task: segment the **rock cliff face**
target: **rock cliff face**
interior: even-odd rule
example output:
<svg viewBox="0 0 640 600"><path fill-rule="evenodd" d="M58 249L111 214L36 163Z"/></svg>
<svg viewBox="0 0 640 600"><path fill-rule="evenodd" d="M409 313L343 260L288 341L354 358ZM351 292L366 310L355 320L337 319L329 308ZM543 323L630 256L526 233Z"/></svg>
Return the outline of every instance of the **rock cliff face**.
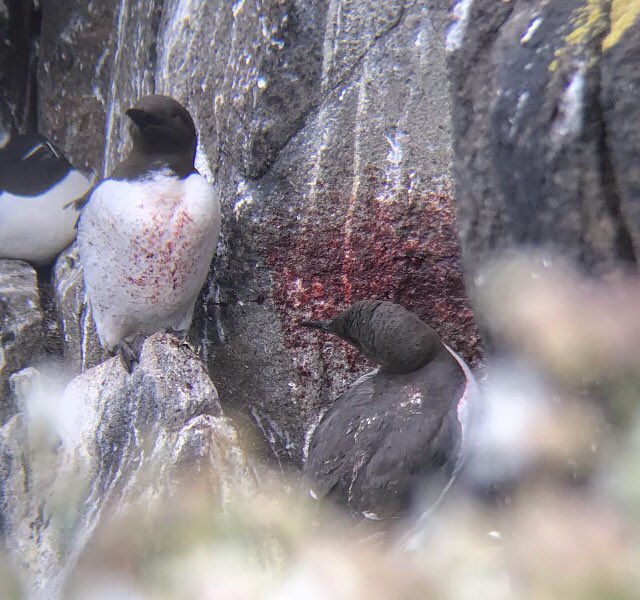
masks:
<svg viewBox="0 0 640 600"><path fill-rule="evenodd" d="M35 76L37 68L37 51L39 20L39 11L33 2L6 2L2 0L0 4L0 37L3 41L0 50L0 114L0 141L7 130L14 129L23 132L35 123L36 115L36 93Z"/></svg>
<svg viewBox="0 0 640 600"><path fill-rule="evenodd" d="M200 299L191 336L201 349L204 365L188 350L161 334L146 341L141 362L130 377L100 349L82 287L82 273L74 246L60 255L51 273L36 273L28 265L10 260L1 265L2 327L0 463L0 524L5 543L41 596L55 598L96 527L131 500L168 494L187 471L211 482L212 506L221 507L228 489L251 489L254 478L231 423L221 412L233 417L251 442L253 455L287 468L301 464L308 427L340 391L370 366L339 340L325 340L298 326L299 319L330 317L357 299L380 298L400 302L432 324L449 344L472 360L479 356L479 343L465 294L459 260L452 191L449 106L443 39L448 20L448 2L348 0L247 0L227 1L165 0L36 3L24 13L0 1L0 27L13 32L10 44L0 50L0 76L7 85L0 111L1 129L27 128L36 112L39 131L53 139L76 167L91 170L98 179L109 174L128 148L128 123L123 111L148 92L171 95L189 108L199 130L198 169L219 188L223 204L223 233L211 274ZM47 377L47 365L33 369L38 354L51 358L47 339L58 339L55 355L72 374L58 370L59 394Z"/></svg>
<svg viewBox="0 0 640 600"><path fill-rule="evenodd" d="M142 2L69 3L43 6L38 115L44 133L54 138L74 163L108 174L127 147L127 125L124 110L141 95L152 92L168 94L183 102L193 115L200 134L197 167L220 188L224 212L223 239L196 317L193 335L199 342L226 411L255 430L256 450L298 465L301 459L305 430L321 409L368 365L340 342L326 341L297 327L299 319L328 317L358 299L375 297L399 301L431 323L450 344L471 359L478 357L478 344L460 273L450 173L450 129L443 35L448 22L447 3L342 1L216 2L146 0ZM82 347L95 348L83 325L65 329L67 354L76 366L83 364ZM69 323L78 323L87 313L64 300ZM77 279L66 258L61 257L56 270Z"/></svg>
<svg viewBox="0 0 640 600"><path fill-rule="evenodd" d="M77 247L75 243L60 255L56 262L53 274L54 306L57 319L59 324L62 343L63 355L66 363L77 373L97 365L108 358L108 354L100 345L92 318L90 306L85 300L82 269L79 263Z"/></svg>
<svg viewBox="0 0 640 600"><path fill-rule="evenodd" d="M9 260L0 260L0 423L3 423L18 410L11 399L9 388L9 379L11 374L25 367L41 355L45 337L44 320L35 271L30 265L21 261Z"/></svg>
<svg viewBox="0 0 640 600"><path fill-rule="evenodd" d="M230 490L251 490L253 473L239 445L235 427L222 413L215 389L200 361L171 336L155 335L145 342L138 367L130 377L115 357L83 373L64 388L57 389L55 383L31 367L12 376L14 392L21 411L0 429L0 524L5 543L35 589L34 597L56 598L97 525L109 514L143 498L151 502L170 492L183 481L192 478L207 484L212 509L219 508L229 499Z"/></svg>
<svg viewBox="0 0 640 600"><path fill-rule="evenodd" d="M640 7L639 2L564 0L553 2L494 2L490 0L462 0L455 8L460 18L448 38L451 79L457 201L461 239L469 289L482 282L481 266L497 255L518 247L537 247L569 259L590 275L609 276L636 269L640 226L638 203L640 167L631 157L639 155L640 141L637 125L639 108L634 100L640 90L640 77L632 65L637 61Z"/></svg>
<svg viewBox="0 0 640 600"><path fill-rule="evenodd" d="M483 268L491 259L525 248L569 259L589 275L610 278L635 269L640 242L640 137L638 126L640 1L634 0L461 0L453 4L454 23L450 26L448 0L234 0L123 0L16 3L0 2L0 30L9 41L0 49L0 131L34 125L58 144L75 166L92 170L97 179L109 174L128 147L126 108L146 93L170 94L188 107L200 132L197 167L221 191L224 223L218 253L199 302L191 336L201 348L201 360L170 337L156 334L145 343L141 362L130 378L99 346L82 287L82 274L74 246L63 253L53 267L51 295L47 291L49 275L18 261L0 261L0 527L3 540L42 597L55 598L102 517L137 499L170 494L186 472L207 480L215 508L223 506L229 488L252 489L254 477L229 415L252 442L252 455L288 467L301 465L308 428L333 398L370 365L341 342L298 327L301 319L330 317L357 299L378 298L398 301L432 324L448 344L472 361L479 356L479 342L462 280L450 165L454 164L458 220L467 286L472 295L485 280ZM59 355L75 377L58 394L36 361ZM501 341L486 327L487 339L499 350ZM53 336L61 347L49 348Z"/></svg>

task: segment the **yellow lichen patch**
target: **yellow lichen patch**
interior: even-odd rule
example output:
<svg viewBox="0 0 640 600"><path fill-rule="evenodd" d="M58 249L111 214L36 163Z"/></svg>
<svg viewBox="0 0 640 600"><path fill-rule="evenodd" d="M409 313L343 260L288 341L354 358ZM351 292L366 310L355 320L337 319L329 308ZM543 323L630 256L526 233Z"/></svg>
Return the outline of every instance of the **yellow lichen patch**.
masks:
<svg viewBox="0 0 640 600"><path fill-rule="evenodd" d="M618 43L624 34L634 23L640 15L640 0L612 0L610 16L611 26L610 31L603 41L602 46L603 51L607 50Z"/></svg>
<svg viewBox="0 0 640 600"><path fill-rule="evenodd" d="M549 66L549 71L554 72L557 70L560 58L565 55L573 49L577 49L587 43L602 32L607 22L604 0L586 0L583 5L576 9L572 14L570 18L570 31L564 38L562 47L558 48L554 53L555 57Z"/></svg>

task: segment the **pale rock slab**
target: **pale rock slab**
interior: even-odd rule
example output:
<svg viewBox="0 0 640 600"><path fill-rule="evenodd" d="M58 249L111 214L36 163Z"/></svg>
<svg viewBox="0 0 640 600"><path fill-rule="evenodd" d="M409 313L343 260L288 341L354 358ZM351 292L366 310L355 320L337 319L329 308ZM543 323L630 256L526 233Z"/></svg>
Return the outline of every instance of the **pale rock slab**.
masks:
<svg viewBox="0 0 640 600"><path fill-rule="evenodd" d="M15 407L11 398L8 381L11 374L28 365L32 359L42 352L45 339L44 318L39 295L36 272L28 263L15 260L0 260L0 423L6 422L15 412Z"/></svg>
<svg viewBox="0 0 640 600"><path fill-rule="evenodd" d="M77 373L92 367L106 359L109 355L101 346L98 339L90 307L85 297L82 267L79 260L77 245L74 243L58 257L54 267L53 278L53 297L61 334L63 355L67 364Z"/></svg>
<svg viewBox="0 0 640 600"><path fill-rule="evenodd" d="M184 479L195 478L211 488L211 510L221 510L234 494L250 493L254 485L253 470L240 446L235 426L222 413L215 388L197 357L171 336L158 334L145 341L139 364L130 376L115 357L74 378L61 394L36 370L22 372L14 383L23 411L11 419L0 431L0 522L6 545L31 587L31 598L60 598L67 578L98 525L111 514L141 499L151 502L176 488Z"/></svg>

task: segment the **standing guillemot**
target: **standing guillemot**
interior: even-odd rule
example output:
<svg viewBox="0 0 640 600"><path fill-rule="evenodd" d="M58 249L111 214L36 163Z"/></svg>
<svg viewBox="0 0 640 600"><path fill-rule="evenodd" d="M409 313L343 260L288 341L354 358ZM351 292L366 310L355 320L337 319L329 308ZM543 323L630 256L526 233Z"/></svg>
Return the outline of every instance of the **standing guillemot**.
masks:
<svg viewBox="0 0 640 600"><path fill-rule="evenodd" d="M76 235L75 227L79 212L65 209L66 205L82 197L91 187L91 181L80 172L74 169L53 143L37 133L21 135L7 134L0 143L0 257L24 260L40 265L50 264L62 250L72 243Z"/></svg>
<svg viewBox="0 0 640 600"><path fill-rule="evenodd" d="M366 356L381 365L378 369L360 378L340 396L326 412L310 438L305 474L312 486L310 493L316 499L326 498L356 514L375 520L398 518L424 505L423 493L437 503L462 463L466 417L466 400L474 383L472 374L461 358L441 342L436 332L412 313L394 303L375 300L359 301L329 321L302 321L302 325L335 334L355 347Z"/></svg>
<svg viewBox="0 0 640 600"><path fill-rule="evenodd" d="M187 109L167 96L149 95L125 112L132 122L130 131L133 142L131 153L114 169L112 174L95 188L84 206L78 225L78 241L80 260L83 267L86 294L91 306L100 342L109 352L117 348L127 370L137 361L138 349L129 343L138 339L139 334L146 335L162 330L186 333L190 326L197 297L206 279L217 244L221 222L220 205L217 192L196 170L194 165L197 137L193 121Z"/></svg>

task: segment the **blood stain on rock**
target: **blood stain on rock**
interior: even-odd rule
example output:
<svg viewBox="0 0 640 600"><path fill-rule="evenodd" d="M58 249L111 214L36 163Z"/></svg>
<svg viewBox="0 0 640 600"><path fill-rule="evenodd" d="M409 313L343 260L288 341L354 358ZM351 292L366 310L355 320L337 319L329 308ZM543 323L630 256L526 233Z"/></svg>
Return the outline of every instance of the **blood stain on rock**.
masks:
<svg viewBox="0 0 640 600"><path fill-rule="evenodd" d="M328 319L359 299L380 299L396 302L411 310L436 330L443 339L473 364L480 356L480 341L465 290L460 260L452 188L449 180L432 186L434 191L418 191L407 174L393 195L389 195L388 183L377 168L369 166L363 172L355 197L319 184L313 205L305 207L305 213L299 219L285 211L273 215L273 231L283 232L270 243L266 256L273 278L273 301L280 314L287 347L299 349L317 345L323 361L338 377L363 369L367 361L353 349L344 349L346 372L340 373L340 362L332 359L337 341L315 334L298 325L301 319ZM303 378L310 375L304 357L299 357L298 371Z"/></svg>

